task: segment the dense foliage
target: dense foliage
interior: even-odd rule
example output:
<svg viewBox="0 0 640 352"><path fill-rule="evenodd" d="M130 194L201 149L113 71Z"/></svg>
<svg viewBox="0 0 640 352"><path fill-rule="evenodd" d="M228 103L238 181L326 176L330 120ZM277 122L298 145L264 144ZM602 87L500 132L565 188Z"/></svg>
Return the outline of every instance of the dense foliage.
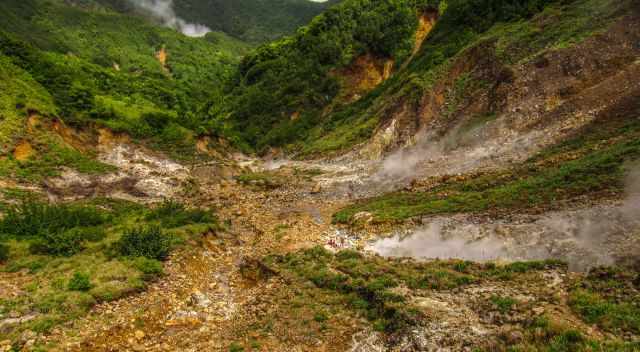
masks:
<svg viewBox="0 0 640 352"><path fill-rule="evenodd" d="M272 0L268 1L250 0L174 0L175 11L181 17L191 22L202 23L212 29L221 31L249 42L263 42L276 39L286 34L291 34L299 27L307 23L316 15L326 8L327 4L304 0Z"/></svg>
<svg viewBox="0 0 640 352"><path fill-rule="evenodd" d="M27 0L19 2L0 2L3 20L0 24L0 65L19 73L10 75L14 86L28 84L35 87L25 93L15 89L2 92L0 96L17 94L23 98L7 97L16 103L1 106L0 114L6 117L17 112L23 115L32 110L61 117L68 123L84 124L91 122L105 125L117 131L125 131L139 138L152 139L171 145L178 141L189 141L190 136L203 130L199 111L210 95L230 75L239 59L246 49L245 45L220 33L210 33L204 38L189 38L171 29L160 27L141 18L119 14L106 8L76 6L60 1ZM165 123L161 125L150 123L150 116L160 116ZM166 54L162 61L159 53Z"/></svg>
<svg viewBox="0 0 640 352"><path fill-rule="evenodd" d="M342 2L326 11L293 36L261 47L243 60L232 89L224 102L228 109L213 109L209 111L213 119L222 120L231 114L230 125L237 130L247 143L259 150L267 146L284 146L305 140L312 141L330 133L343 123L355 127L353 122L380 92L376 91L351 106L334 107L329 116L323 116L323 109L334 101L340 90L340 84L334 70L347 66L360 55L367 54L382 58L393 58L398 69L409 57L414 47L414 37L418 24L418 14L427 10L439 12L439 20L426 43L427 47L409 69L425 73L453 56L497 22L527 18L540 11L554 0L504 0L498 1L476 0L386 0L382 1L352 0ZM375 126L375 121L366 125L354 138L367 137ZM295 122L289 117L296 111L302 114Z"/></svg>
<svg viewBox="0 0 640 352"><path fill-rule="evenodd" d="M32 200L25 200L18 204L10 207L5 210L4 216L0 222L0 234L22 238L29 238L47 236L72 229L78 227L83 227L94 226L104 224L107 220L106 214L94 207L62 204L50 204Z"/></svg>
<svg viewBox="0 0 640 352"><path fill-rule="evenodd" d="M114 300L143 289L147 283L163 274L163 265L158 259L166 258L170 250L194 236L216 228L217 223L195 224L193 220L203 221L216 218L211 212L195 209L188 210L183 206L173 202L172 209L179 209L172 221L173 214L165 211L161 218L157 217L158 211L136 203L113 199L98 198L79 202L52 204L37 200L32 193L26 200L13 205L3 204L4 217L0 222L0 263L4 271L11 272L23 271L21 277L34 283L27 296L3 297L2 306L17 310L37 313L37 318L9 326L3 331L5 337L16 340L26 328L40 333L45 332L60 324L83 315L97 302ZM207 214L207 217L191 215L189 225L175 225L185 223L184 212Z"/></svg>
<svg viewBox="0 0 640 352"><path fill-rule="evenodd" d="M164 260L168 257L171 247L171 237L164 233L159 226L149 226L131 229L124 233L120 239L114 245L114 249L118 255L134 257L145 257L149 259Z"/></svg>

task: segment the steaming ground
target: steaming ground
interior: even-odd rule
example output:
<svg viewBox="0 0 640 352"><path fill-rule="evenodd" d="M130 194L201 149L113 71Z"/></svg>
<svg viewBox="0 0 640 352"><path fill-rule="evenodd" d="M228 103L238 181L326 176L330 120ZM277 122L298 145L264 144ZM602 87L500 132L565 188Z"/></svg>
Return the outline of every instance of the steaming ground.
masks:
<svg viewBox="0 0 640 352"><path fill-rule="evenodd" d="M411 257L420 259L453 258L476 261L503 260L510 261L519 260L558 259L567 262L572 270L586 270L594 266L618 264L622 263L633 264L640 252L640 168L634 167L628 178L626 199L618 204L604 204L577 209L552 212L541 215L515 215L505 220L480 219L471 215L460 215L429 218L426 225L407 234L398 234L392 237L380 239L368 245L367 249L383 256L396 257Z"/></svg>
<svg viewBox="0 0 640 352"><path fill-rule="evenodd" d="M128 0L133 4L138 7L151 13L155 17L159 19L164 25L180 31L187 36L196 37L201 37L212 31L207 26L200 24L190 23L177 16L173 8L173 0Z"/></svg>

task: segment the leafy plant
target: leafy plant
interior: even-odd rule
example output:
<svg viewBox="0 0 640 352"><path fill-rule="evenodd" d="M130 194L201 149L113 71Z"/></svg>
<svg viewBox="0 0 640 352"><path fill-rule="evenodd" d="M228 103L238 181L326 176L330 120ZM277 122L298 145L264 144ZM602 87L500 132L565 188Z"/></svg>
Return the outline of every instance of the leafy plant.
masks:
<svg viewBox="0 0 640 352"><path fill-rule="evenodd" d="M144 257L139 257L134 259L133 264L134 267L142 272L145 280L152 280L160 276L164 273L163 267L161 262L157 260Z"/></svg>
<svg viewBox="0 0 640 352"><path fill-rule="evenodd" d="M119 240L112 245L117 255L133 257L145 257L150 259L163 260L167 259L171 248L171 237L163 232L159 226L144 226L131 229L125 232Z"/></svg>
<svg viewBox="0 0 640 352"><path fill-rule="evenodd" d="M106 215L101 211L95 207L79 205L53 204L44 203L31 199L26 199L16 205L9 207L6 212L4 217L0 222L0 233L7 235L12 235L21 238L51 236L63 231L77 227L84 227L102 225L107 219Z"/></svg>
<svg viewBox="0 0 640 352"><path fill-rule="evenodd" d="M217 218L209 211L201 209L187 209L183 204L173 200L168 199L152 210L146 217L147 220L158 220L162 226L166 228L173 228L191 224L204 224L208 223L213 224L217 224Z"/></svg>
<svg viewBox="0 0 640 352"><path fill-rule="evenodd" d="M79 272L75 272L70 280L68 284L68 289L71 291L88 291L92 288L92 284L91 284L89 275L85 273Z"/></svg>
<svg viewBox="0 0 640 352"><path fill-rule="evenodd" d="M34 254L39 254L57 256L65 256L67 257L75 255L84 249L84 243L85 239L82 233L77 231L69 230L70 231L47 232L40 235L32 241L29 247L29 251Z"/></svg>

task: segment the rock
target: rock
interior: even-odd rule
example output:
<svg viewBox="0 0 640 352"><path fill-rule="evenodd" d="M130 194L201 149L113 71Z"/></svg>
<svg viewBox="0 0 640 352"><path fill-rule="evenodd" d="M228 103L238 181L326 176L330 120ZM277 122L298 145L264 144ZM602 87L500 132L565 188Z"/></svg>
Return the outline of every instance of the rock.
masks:
<svg viewBox="0 0 640 352"><path fill-rule="evenodd" d="M373 220L373 216L371 213L362 211L364 212L360 212L356 213L353 217L353 220L356 222L362 222L360 221L367 223L371 222Z"/></svg>
<svg viewBox="0 0 640 352"><path fill-rule="evenodd" d="M190 295L190 304L193 305L201 307L208 307L211 303L211 301L206 295L199 291L196 291Z"/></svg>
<svg viewBox="0 0 640 352"><path fill-rule="evenodd" d="M320 183L318 183L312 188L311 192L312 194L316 194L321 193L322 189L322 185L321 187Z"/></svg>
<svg viewBox="0 0 640 352"><path fill-rule="evenodd" d="M25 343L30 340L35 339L37 335L34 331L30 330L24 330L20 337L20 341L24 343Z"/></svg>
<svg viewBox="0 0 640 352"><path fill-rule="evenodd" d="M145 337L145 333L144 332L140 330L136 330L134 334L135 338L138 340L140 340L144 338Z"/></svg>
<svg viewBox="0 0 640 352"><path fill-rule="evenodd" d="M545 308L543 307L536 307L532 309L533 313L536 315L541 315L545 312Z"/></svg>

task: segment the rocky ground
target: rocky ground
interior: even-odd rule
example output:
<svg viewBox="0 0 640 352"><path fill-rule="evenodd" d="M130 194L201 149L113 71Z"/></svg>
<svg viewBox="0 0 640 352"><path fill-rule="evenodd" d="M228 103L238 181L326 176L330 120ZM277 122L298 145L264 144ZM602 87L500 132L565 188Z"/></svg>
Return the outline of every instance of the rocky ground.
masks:
<svg viewBox="0 0 640 352"><path fill-rule="evenodd" d="M261 258L270 254L284 254L319 244L332 251L345 248L367 249L386 255L399 254L379 242L370 242L380 234L369 232L355 232L331 225L331 215L352 197L347 183L360 179L345 165L293 163L282 165L273 173L279 181L273 184L258 179L243 184L232 178L213 177L201 168L197 173L179 167L170 179L163 173L139 171L138 176L156 185L188 179L176 194L189 204L216 209L227 230L205 234L200 239L173 255L166 265L167 275L143 292L125 299L96 306L88 316L54 330L52 335L37 339L61 351L240 351L240 346L258 351L351 351L426 350L471 351L472 347L493 339L506 339L515 343L523 338L518 325L536 316L551 315L572 326L580 325L594 337L602 336L603 332L594 327L584 325L567 307L567 288L572 281L572 274L560 269L549 270L515 281L473 284L460 288L410 293L412 303L425 312L429 320L391 348L381 334L372 330L369 323L357 314L344 309L333 310L329 324L318 322L307 307L310 300L329 310L337 304L318 290L311 290L261 266ZM535 219L515 218L497 224L461 216L427 221L449 230L437 234L445 237L461 235L453 241L439 238L438 248L456 248L465 253L472 253L473 242L491 247L493 240L484 240L487 232L511 242L510 250L517 252L536 239L543 248L563 239L546 242L551 234L542 232L534 238L527 238L527 233L567 214L559 213ZM490 302L491 297L511 297L518 302L514 310L500 312ZM242 160L244 170L262 168L261 161ZM571 219L582 219L585 212L601 212L602 208L571 212ZM145 155L138 155L131 164L148 165ZM134 176L135 166L124 170ZM560 255L575 255L570 251L559 251ZM454 257L465 256L448 251Z"/></svg>

